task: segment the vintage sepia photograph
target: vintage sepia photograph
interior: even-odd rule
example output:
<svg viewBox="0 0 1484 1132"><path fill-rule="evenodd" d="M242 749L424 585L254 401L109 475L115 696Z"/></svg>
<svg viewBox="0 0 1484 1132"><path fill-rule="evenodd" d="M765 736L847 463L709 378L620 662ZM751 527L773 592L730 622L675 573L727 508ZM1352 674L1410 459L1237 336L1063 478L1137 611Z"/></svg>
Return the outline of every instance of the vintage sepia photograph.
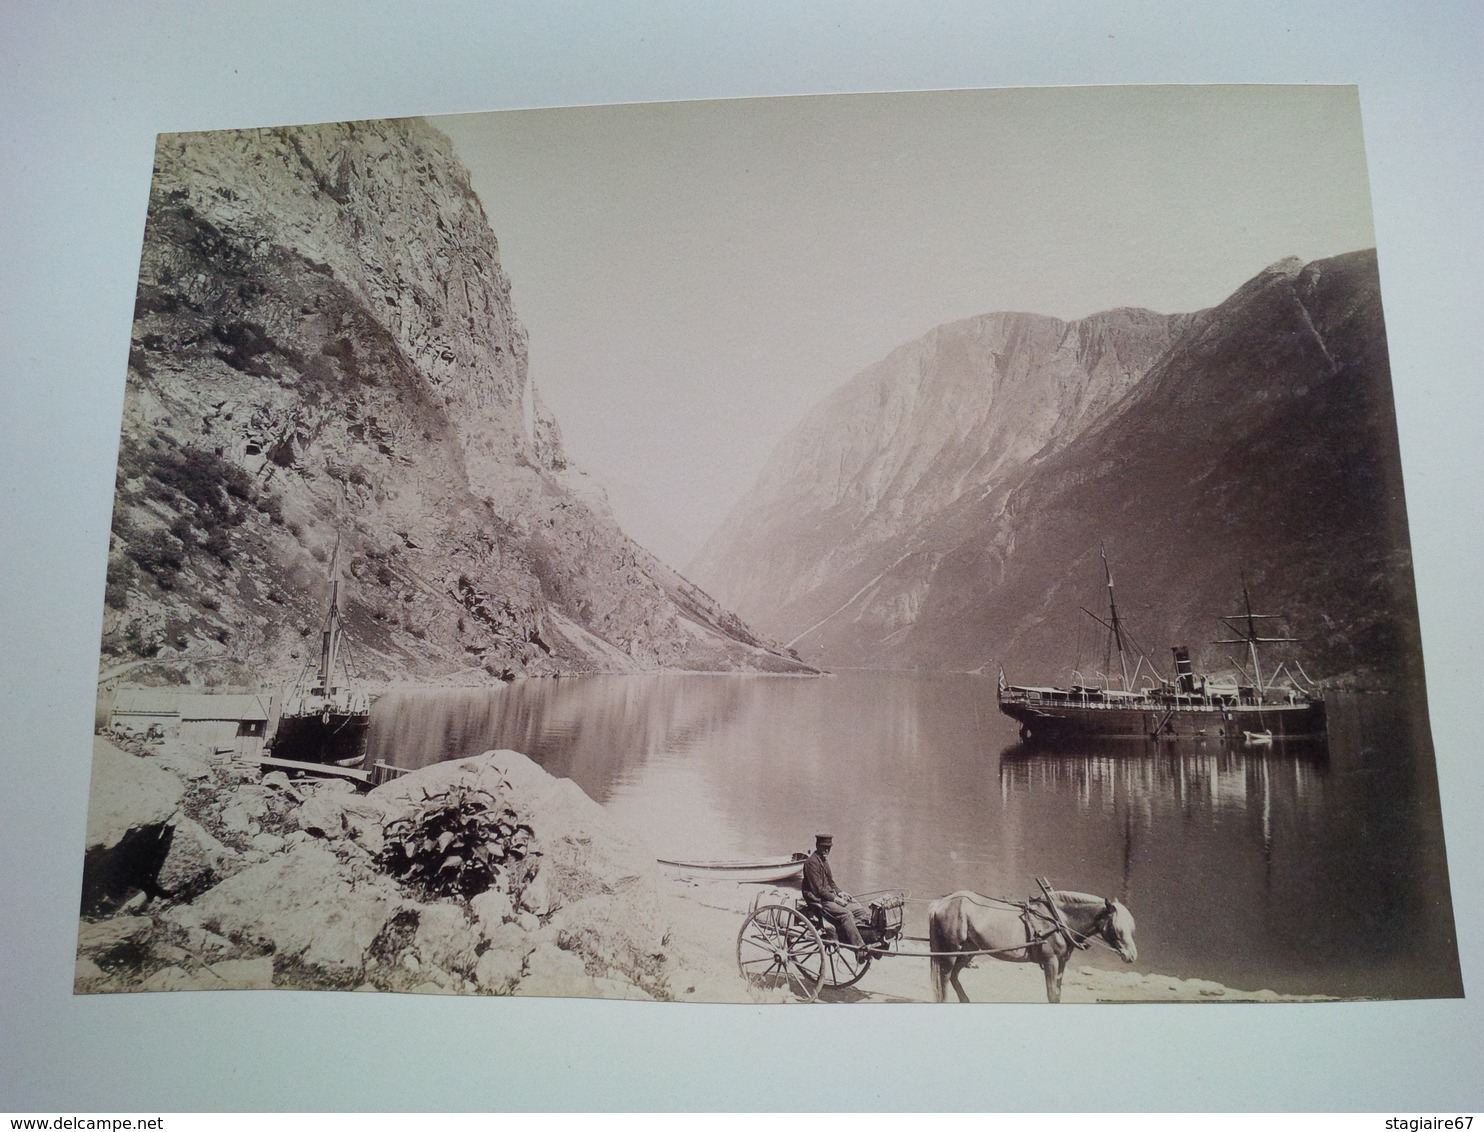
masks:
<svg viewBox="0 0 1484 1132"><path fill-rule="evenodd" d="M1270 1002L1451 998L1462 996L1360 112L1355 87L1255 85L997 89L632 104L160 134L142 232L109 545L74 988L76 994L272 988L739 1003Z"/></svg>

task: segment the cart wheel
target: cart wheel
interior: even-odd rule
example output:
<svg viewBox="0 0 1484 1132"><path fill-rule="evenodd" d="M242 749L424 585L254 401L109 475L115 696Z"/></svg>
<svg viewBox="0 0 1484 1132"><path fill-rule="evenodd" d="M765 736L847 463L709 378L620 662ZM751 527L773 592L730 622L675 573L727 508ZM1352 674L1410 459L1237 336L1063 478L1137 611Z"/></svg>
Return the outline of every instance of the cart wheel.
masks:
<svg viewBox="0 0 1484 1132"><path fill-rule="evenodd" d="M793 908L781 905L769 905L758 909L747 918L738 934L737 951L739 971L749 985L771 989L786 987L798 997L810 1002L815 1000L825 980L827 961L824 944L817 930L804 916Z"/></svg>
<svg viewBox="0 0 1484 1132"><path fill-rule="evenodd" d="M852 986L863 978L872 963L872 956L869 952L864 958L857 959L853 948L836 940L835 945L827 947L827 968L825 972L825 985L832 988L840 988Z"/></svg>

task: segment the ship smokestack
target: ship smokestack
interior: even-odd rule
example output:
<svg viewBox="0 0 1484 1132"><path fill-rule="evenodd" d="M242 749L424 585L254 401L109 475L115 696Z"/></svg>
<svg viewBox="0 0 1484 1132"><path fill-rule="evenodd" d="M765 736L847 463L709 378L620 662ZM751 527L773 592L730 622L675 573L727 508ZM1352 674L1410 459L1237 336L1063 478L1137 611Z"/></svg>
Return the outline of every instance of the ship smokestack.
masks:
<svg viewBox="0 0 1484 1132"><path fill-rule="evenodd" d="M1188 646L1173 646L1174 659L1177 682L1180 691L1187 694L1195 694L1195 679L1190 659L1190 652Z"/></svg>

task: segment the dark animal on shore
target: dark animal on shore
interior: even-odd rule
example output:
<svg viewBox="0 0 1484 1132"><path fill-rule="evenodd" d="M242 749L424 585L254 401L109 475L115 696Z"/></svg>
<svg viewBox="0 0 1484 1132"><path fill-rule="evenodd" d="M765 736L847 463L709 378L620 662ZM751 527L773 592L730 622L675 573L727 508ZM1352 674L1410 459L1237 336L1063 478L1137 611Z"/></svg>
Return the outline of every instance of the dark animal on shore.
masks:
<svg viewBox="0 0 1484 1132"><path fill-rule="evenodd" d="M1050 900L1040 895L1023 904L959 891L937 901L929 908L929 933L934 1001L943 1003L949 983L963 1004L970 1001L959 981L959 973L976 957L972 954L955 956L944 952L991 953L992 958L1013 962L1035 962L1044 971L1048 1002L1060 1002L1062 975L1074 951L1100 939L1130 964L1137 959L1134 918L1122 903L1099 896L1048 889Z"/></svg>

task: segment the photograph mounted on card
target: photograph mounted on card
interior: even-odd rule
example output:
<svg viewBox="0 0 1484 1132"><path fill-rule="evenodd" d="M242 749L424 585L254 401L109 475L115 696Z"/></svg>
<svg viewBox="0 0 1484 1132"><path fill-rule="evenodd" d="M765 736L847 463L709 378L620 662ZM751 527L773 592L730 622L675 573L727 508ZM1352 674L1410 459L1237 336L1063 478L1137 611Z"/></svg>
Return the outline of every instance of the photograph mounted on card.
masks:
<svg viewBox="0 0 1484 1132"><path fill-rule="evenodd" d="M75 991L292 988L753 1003L1277 1001L1461 996L1358 101L1351 86L977 90L588 107L161 135L157 145L128 361L106 590Z"/></svg>

